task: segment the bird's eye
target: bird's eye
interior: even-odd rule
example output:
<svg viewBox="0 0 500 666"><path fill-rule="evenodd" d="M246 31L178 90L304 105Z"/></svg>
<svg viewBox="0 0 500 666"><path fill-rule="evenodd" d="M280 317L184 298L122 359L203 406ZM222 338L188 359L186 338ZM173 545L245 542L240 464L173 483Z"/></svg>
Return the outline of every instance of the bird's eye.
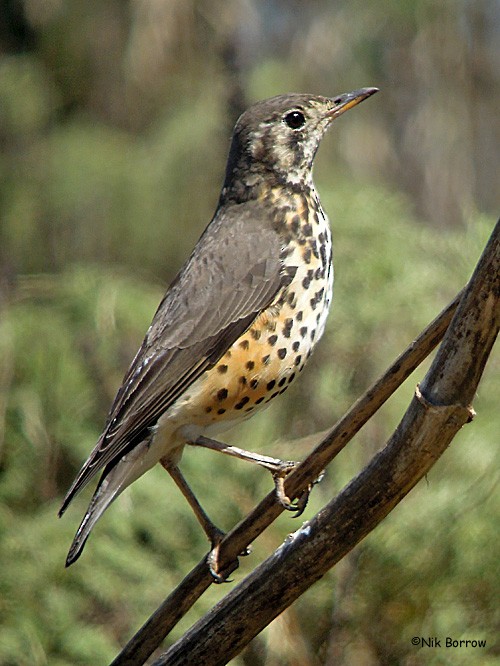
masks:
<svg viewBox="0 0 500 666"><path fill-rule="evenodd" d="M305 116L301 111L295 110L288 113L284 116L284 120L287 125L292 129L296 130L301 128L305 123Z"/></svg>

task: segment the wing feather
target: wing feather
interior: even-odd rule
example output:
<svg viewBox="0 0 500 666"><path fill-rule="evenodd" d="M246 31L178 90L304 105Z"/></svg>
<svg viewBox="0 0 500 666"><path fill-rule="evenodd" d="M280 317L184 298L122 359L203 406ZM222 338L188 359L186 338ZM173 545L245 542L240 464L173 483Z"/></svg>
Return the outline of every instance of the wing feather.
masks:
<svg viewBox="0 0 500 666"><path fill-rule="evenodd" d="M214 365L233 343L252 323L257 315L273 301L281 287L290 280L280 261L281 239L264 207L256 201L222 208L204 232L190 257L171 285L160 304L141 347L126 374L109 413L104 431L68 492L61 509L62 514L74 496L105 466L111 466L147 436L160 417L202 373Z"/></svg>

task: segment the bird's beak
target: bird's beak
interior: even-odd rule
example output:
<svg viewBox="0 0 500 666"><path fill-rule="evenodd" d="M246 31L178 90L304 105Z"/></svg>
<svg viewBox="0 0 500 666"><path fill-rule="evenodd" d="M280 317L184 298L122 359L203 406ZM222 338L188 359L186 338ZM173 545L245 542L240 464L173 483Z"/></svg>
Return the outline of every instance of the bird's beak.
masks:
<svg viewBox="0 0 500 666"><path fill-rule="evenodd" d="M376 93L380 89L373 87L368 88L364 88L348 93L342 94L332 99L335 106L325 116L331 120L336 118L348 110L354 107L367 98Z"/></svg>

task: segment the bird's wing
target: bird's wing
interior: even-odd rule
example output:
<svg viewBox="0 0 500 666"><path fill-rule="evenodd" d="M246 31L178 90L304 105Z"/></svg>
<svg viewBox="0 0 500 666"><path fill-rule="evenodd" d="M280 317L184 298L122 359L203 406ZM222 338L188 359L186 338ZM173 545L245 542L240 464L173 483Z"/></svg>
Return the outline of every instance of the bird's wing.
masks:
<svg viewBox="0 0 500 666"><path fill-rule="evenodd" d="M133 361L111 408L104 431L68 492L61 509L61 514L75 495L106 465L112 465L147 436L165 410L206 370L213 366L234 342L251 324L257 315L271 303L280 289L292 281L293 271L284 268L280 258L282 241L264 207L255 201L222 208L202 235L192 254L171 285L159 306L141 347Z"/></svg>

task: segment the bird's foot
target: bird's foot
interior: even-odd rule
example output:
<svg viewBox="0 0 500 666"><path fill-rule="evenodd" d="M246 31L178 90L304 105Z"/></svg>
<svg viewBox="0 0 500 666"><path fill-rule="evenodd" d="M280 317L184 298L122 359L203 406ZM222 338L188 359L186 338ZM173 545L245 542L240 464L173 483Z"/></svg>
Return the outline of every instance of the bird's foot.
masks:
<svg viewBox="0 0 500 666"><path fill-rule="evenodd" d="M233 579L229 579L228 576L239 567L239 562L238 558L222 569L221 569L219 560L221 543L226 533L216 528L210 538L211 542L211 549L207 557L207 563L210 573L216 584L227 583L232 582ZM251 547L249 544L239 556L248 556L251 552Z"/></svg>
<svg viewBox="0 0 500 666"><path fill-rule="evenodd" d="M309 497L313 487L315 485L321 481L324 475L324 471L320 474L316 480L308 485L301 493L296 500L292 501L286 494L284 487L284 483L287 476L299 463L288 461L282 463L281 469L273 472L273 477L275 485L276 494L278 501L285 510L297 512L293 517L296 518L302 515L308 503Z"/></svg>
<svg viewBox="0 0 500 666"><path fill-rule="evenodd" d="M275 485L275 490L278 502L280 503L283 508L289 511L297 511L301 508L301 513L305 507L302 508L298 506L298 502L292 501L286 494L284 487L285 480L288 475L299 463L292 461L282 461L280 465L272 471L272 474Z"/></svg>

